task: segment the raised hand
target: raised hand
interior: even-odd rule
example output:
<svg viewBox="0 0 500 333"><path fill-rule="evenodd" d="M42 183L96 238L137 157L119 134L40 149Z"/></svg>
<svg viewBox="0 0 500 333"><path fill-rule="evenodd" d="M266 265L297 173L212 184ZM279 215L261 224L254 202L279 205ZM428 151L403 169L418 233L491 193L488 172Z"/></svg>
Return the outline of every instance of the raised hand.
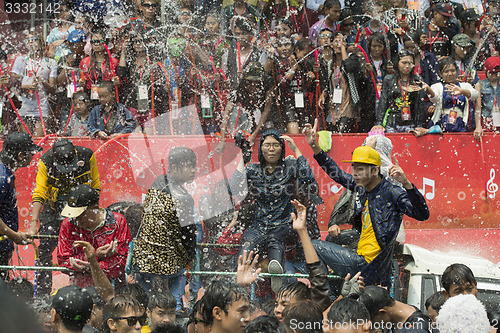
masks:
<svg viewBox="0 0 500 333"><path fill-rule="evenodd" d="M247 250L243 250L243 255L240 255L238 259L237 276L237 283L241 285L246 286L250 285L257 281L259 275L261 271L261 268L256 269L256 264L257 266L259 256L258 254L254 256L254 252L251 250L249 254Z"/></svg>
<svg viewBox="0 0 500 333"><path fill-rule="evenodd" d="M290 202L294 205L294 206L297 212L297 214L293 213L292 211L291 215L293 222L293 229L297 231L306 230L306 207L297 200L295 199Z"/></svg>
<svg viewBox="0 0 500 333"><path fill-rule="evenodd" d="M405 188L409 189L413 188L413 185L409 181L401 167L399 166L399 162L396 156L394 154L393 156L395 163L389 169L389 175L404 186Z"/></svg>

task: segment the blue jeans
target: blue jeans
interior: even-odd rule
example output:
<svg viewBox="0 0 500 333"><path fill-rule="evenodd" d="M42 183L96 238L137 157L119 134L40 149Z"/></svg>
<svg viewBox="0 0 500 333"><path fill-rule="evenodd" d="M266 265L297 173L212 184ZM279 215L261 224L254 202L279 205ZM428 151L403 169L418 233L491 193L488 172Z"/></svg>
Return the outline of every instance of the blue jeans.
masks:
<svg viewBox="0 0 500 333"><path fill-rule="evenodd" d="M160 275L148 273L140 272L136 273L135 276L136 283L146 290L149 296L151 291L163 286L163 287L168 286L169 290L175 298L177 303L176 310L179 310L183 308L182 296L183 296L186 284L186 277L184 274L187 269L182 269L176 273L169 275Z"/></svg>
<svg viewBox="0 0 500 333"><path fill-rule="evenodd" d="M312 243L320 259L324 265L328 265L333 271L336 276L345 277L349 272L353 276L364 268L368 264L363 256L361 256L352 250L336 244L319 240L313 240Z"/></svg>
<svg viewBox="0 0 500 333"><path fill-rule="evenodd" d="M238 257L243 254L243 250L251 251L256 249L260 254L263 249L267 248L269 261L276 260L283 266L284 265L285 247L284 243L286 239L297 239L298 243L298 234L293 230L292 225L283 225L273 229L269 229L258 226L251 226L244 231L241 243L242 245L238 254ZM260 255L261 259L262 255Z"/></svg>

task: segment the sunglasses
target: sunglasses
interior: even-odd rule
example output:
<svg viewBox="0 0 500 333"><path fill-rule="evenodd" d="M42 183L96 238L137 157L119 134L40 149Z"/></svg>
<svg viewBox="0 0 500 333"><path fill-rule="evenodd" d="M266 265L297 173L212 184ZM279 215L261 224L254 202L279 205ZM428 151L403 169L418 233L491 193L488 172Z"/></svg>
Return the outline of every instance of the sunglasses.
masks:
<svg viewBox="0 0 500 333"><path fill-rule="evenodd" d="M135 326L136 323L139 322L141 326L144 326L147 320L147 316L144 314L140 316L122 317L116 317L111 319L116 320L126 320L129 327Z"/></svg>
<svg viewBox="0 0 500 333"><path fill-rule="evenodd" d="M142 3L141 5L144 7L150 8L154 8L158 7L158 4L156 3Z"/></svg>
<svg viewBox="0 0 500 333"><path fill-rule="evenodd" d="M193 14L189 11L182 11L181 10L180 15L186 15L190 16Z"/></svg>
<svg viewBox="0 0 500 333"><path fill-rule="evenodd" d="M92 45L93 44L103 44L104 42L104 40L102 39L94 39L90 41Z"/></svg>
<svg viewBox="0 0 500 333"><path fill-rule="evenodd" d="M323 34L319 36L319 38L323 38L325 39L334 37L333 36L333 34Z"/></svg>

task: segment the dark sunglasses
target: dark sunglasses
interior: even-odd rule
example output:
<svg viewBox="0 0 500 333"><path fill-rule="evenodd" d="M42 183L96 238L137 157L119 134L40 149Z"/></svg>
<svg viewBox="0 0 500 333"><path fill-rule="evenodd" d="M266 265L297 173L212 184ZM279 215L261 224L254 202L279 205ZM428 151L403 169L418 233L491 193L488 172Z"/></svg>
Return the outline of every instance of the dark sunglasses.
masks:
<svg viewBox="0 0 500 333"><path fill-rule="evenodd" d="M154 8L158 7L158 4L156 3L141 3L141 4L143 7Z"/></svg>
<svg viewBox="0 0 500 333"><path fill-rule="evenodd" d="M147 320L147 316L144 314L141 316L122 317L116 317L111 319L116 320L127 320L127 323L129 327L135 326L136 323L139 322L141 326L144 326Z"/></svg>
<svg viewBox="0 0 500 333"><path fill-rule="evenodd" d="M104 40L102 39L93 39L89 42L91 42L91 44L103 44L104 42Z"/></svg>

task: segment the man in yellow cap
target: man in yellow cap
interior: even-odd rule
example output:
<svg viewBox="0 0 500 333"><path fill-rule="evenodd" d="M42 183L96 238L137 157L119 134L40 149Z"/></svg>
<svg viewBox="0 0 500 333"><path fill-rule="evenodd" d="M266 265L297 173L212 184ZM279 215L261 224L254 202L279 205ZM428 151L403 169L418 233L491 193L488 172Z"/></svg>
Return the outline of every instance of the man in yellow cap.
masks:
<svg viewBox="0 0 500 333"><path fill-rule="evenodd" d="M393 250L396 243L396 237L404 215L423 221L429 219L429 211L424 198L418 190L408 179L396 159L396 164L389 169L389 175L402 184L403 188L392 184L383 177L380 172L381 160L379 153L373 148L366 146L362 146L355 149L351 160L343 161L352 164L352 175L345 172L320 148L317 142L317 119L313 127L308 123L303 131L307 142L313 150L315 159L325 172L334 180L349 190L356 192L358 199L354 208L354 214L350 222L360 231L361 235L356 252L333 243L318 241L312 241L320 259L342 277L350 273L352 277L360 270L366 285L377 284L390 287L390 276Z"/></svg>

